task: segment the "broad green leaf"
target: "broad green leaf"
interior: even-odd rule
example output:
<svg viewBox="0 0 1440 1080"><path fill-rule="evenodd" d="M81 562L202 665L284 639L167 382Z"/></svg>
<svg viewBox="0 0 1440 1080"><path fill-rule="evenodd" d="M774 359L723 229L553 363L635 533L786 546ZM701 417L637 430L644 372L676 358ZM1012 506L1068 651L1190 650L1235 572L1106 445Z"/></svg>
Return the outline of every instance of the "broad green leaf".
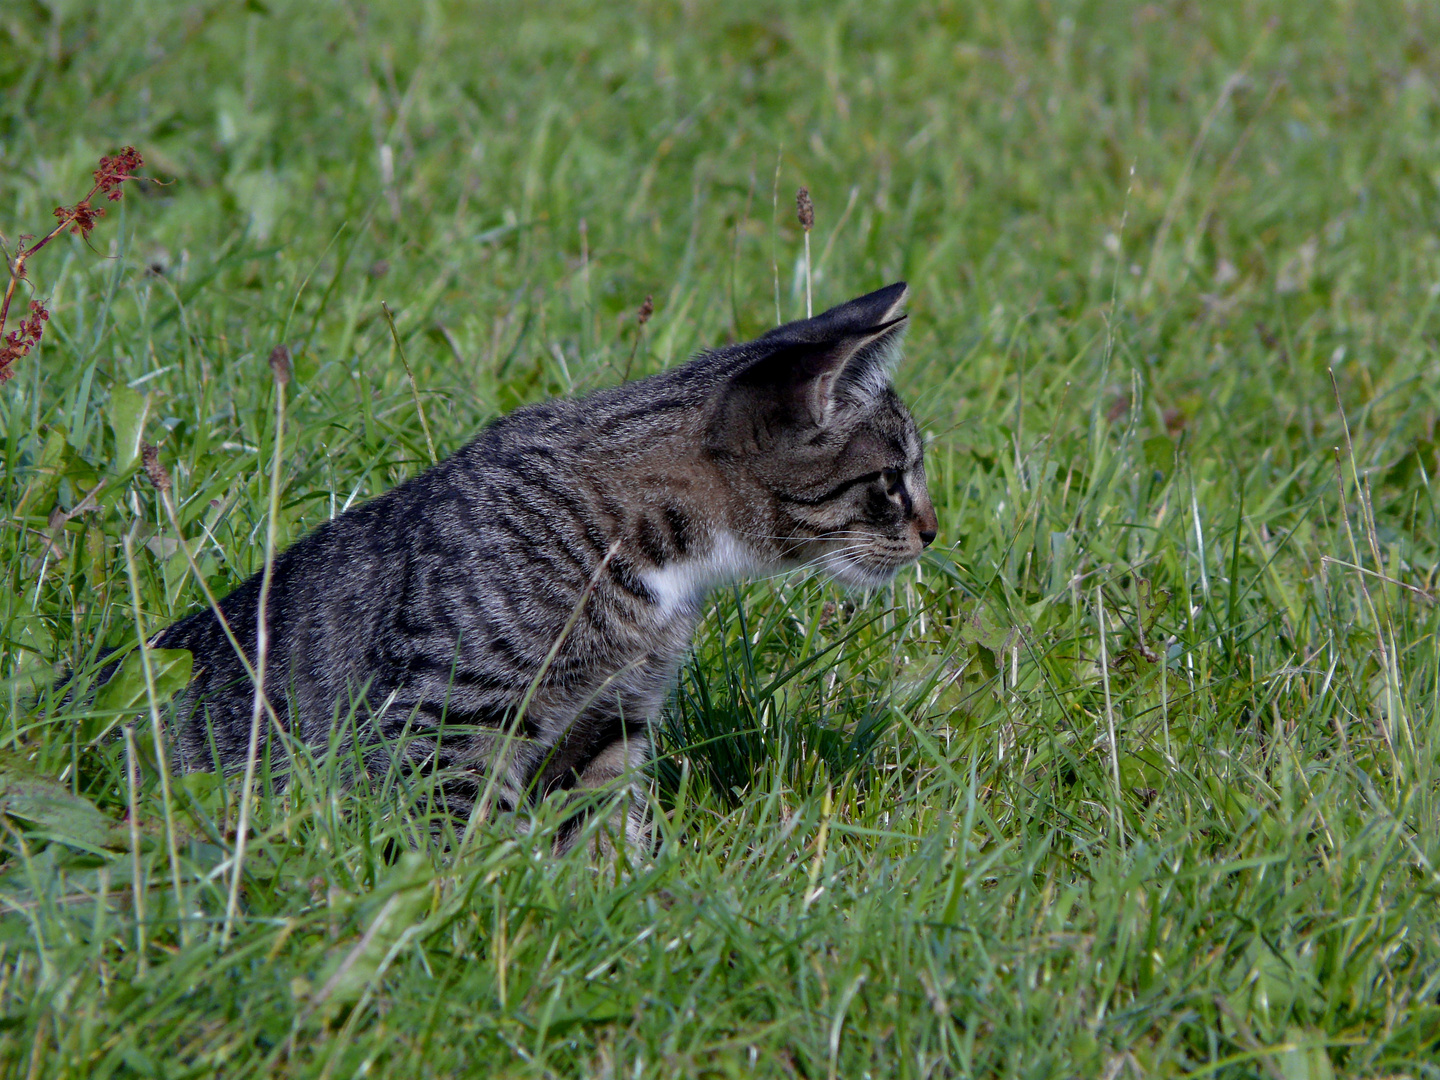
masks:
<svg viewBox="0 0 1440 1080"><path fill-rule="evenodd" d="M1291 1027L1287 1030L1285 1047L1275 1054L1283 1080L1333 1080L1335 1074L1325 1044L1324 1033L1317 1031L1305 1031Z"/></svg>
<svg viewBox="0 0 1440 1080"><path fill-rule="evenodd" d="M301 349L292 357L293 365L293 373L296 381L301 384L307 384L312 380L320 368L319 358L310 349Z"/></svg>
<svg viewBox="0 0 1440 1080"><path fill-rule="evenodd" d="M984 606L978 604L958 628L962 640L981 645L993 651L1003 650L1010 636L1010 629L992 618Z"/></svg>
<svg viewBox="0 0 1440 1080"><path fill-rule="evenodd" d="M433 871L425 857L411 851L405 855L364 906L370 913L358 941L336 950L317 983L319 989L314 1003L316 1007L354 1003L372 982L382 976L392 949L404 933L421 919L429 906L432 894Z"/></svg>
<svg viewBox="0 0 1440 1080"><path fill-rule="evenodd" d="M1154 470L1164 476L1168 476L1174 465L1175 445L1169 437L1162 435L1157 435L1143 441L1142 448L1147 463Z"/></svg>
<svg viewBox="0 0 1440 1080"><path fill-rule="evenodd" d="M120 383L112 392L107 416L115 438L115 471L121 473L127 471L138 460L148 405L148 397Z"/></svg>
<svg viewBox="0 0 1440 1080"><path fill-rule="evenodd" d="M223 778L214 772L197 772L185 772L175 778L175 785L185 791L197 806L208 812L219 812L225 805Z"/></svg>
<svg viewBox="0 0 1440 1080"><path fill-rule="evenodd" d="M1147 749L1139 753L1124 753L1120 755L1119 767L1122 785L1125 790L1138 792L1144 789L1161 789L1165 784L1168 774L1158 756Z"/></svg>
<svg viewBox="0 0 1440 1080"><path fill-rule="evenodd" d="M53 501L65 469L66 458L73 453L68 446L66 429L59 425L52 425L49 429L42 449L33 470L33 475L15 508L14 514L18 517L25 513L46 513Z"/></svg>
<svg viewBox="0 0 1440 1080"><path fill-rule="evenodd" d="M129 655L96 696L95 707L97 711L134 711L147 706L147 692L141 656L138 650ZM174 649L149 649L157 703L162 703L181 690L189 681L193 666L193 656L188 650Z"/></svg>
<svg viewBox="0 0 1440 1080"><path fill-rule="evenodd" d="M24 763L13 758L0 759L0 813L27 823L39 834L47 838L80 847L95 848L123 846L125 839L117 826L90 802L54 780L31 773Z"/></svg>

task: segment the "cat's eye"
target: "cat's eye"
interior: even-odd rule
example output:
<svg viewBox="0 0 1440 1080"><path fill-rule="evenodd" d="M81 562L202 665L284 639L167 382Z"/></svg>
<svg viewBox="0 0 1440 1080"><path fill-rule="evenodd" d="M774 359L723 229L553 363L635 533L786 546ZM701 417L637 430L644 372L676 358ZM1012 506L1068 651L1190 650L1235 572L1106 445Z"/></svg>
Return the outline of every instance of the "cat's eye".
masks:
<svg viewBox="0 0 1440 1080"><path fill-rule="evenodd" d="M901 475L899 470L892 468L888 468L881 471L881 479L888 492L893 493L900 483Z"/></svg>

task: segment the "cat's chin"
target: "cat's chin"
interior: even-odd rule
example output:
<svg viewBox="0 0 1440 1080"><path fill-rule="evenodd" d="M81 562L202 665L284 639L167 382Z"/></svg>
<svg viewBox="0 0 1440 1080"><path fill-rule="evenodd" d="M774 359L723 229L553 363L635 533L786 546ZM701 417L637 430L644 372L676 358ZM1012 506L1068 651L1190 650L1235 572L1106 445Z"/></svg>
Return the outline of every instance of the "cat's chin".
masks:
<svg viewBox="0 0 1440 1080"><path fill-rule="evenodd" d="M830 563L825 566L825 573L835 582L848 590L864 591L882 588L892 583L898 572L904 566L898 565L875 566L848 562L837 564Z"/></svg>

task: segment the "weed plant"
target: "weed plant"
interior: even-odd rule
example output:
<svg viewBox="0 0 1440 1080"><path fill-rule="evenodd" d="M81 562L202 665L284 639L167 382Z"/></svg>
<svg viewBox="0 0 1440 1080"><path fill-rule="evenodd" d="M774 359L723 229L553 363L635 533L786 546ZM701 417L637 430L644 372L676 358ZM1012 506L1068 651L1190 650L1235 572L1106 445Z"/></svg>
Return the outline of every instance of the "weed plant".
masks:
<svg viewBox="0 0 1440 1080"><path fill-rule="evenodd" d="M79 2L0 11L0 229L12 254L110 153L133 143L162 185L133 186L88 239L63 234L32 262L16 302L43 301L50 322L0 391L0 691L0 1061L7 1076L1440 1077L1440 653L1435 492L1440 278L1440 8L1418 3L1166 5L1087 3L749 5ZM902 390L921 420L941 538L916 570L869 598L802 576L718 594L668 712L652 786L661 843L653 858L550 857L554 810L456 833L420 776L366 774L353 763L364 717L343 718L333 745L300 753L283 791L262 758L242 833L243 778L169 774L165 722L188 659L155 653L91 695L99 660L229 590L306 529L393 485L516 405L656 371L691 354L903 277L914 291ZM141 444L157 444L170 501L147 478ZM268 366L282 344L292 359L288 386ZM813 226L795 218L799 187L813 199Z"/></svg>

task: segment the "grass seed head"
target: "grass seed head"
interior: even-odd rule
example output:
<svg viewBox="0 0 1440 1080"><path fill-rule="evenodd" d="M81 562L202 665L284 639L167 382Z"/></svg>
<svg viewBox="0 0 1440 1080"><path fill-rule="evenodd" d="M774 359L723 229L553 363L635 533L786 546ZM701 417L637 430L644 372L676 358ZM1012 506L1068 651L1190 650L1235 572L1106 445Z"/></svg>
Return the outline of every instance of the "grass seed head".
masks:
<svg viewBox="0 0 1440 1080"><path fill-rule="evenodd" d="M799 222L807 233L814 225L814 209L810 194L807 187L802 186L797 190L796 201Z"/></svg>
<svg viewBox="0 0 1440 1080"><path fill-rule="evenodd" d="M269 356L269 362L275 381L282 385L288 385L291 378L292 370L291 353L285 345L281 344L274 347Z"/></svg>
<svg viewBox="0 0 1440 1080"><path fill-rule="evenodd" d="M142 443L141 456L144 472L155 489L163 494L169 492L172 487L171 477L159 460L158 447L147 443Z"/></svg>

